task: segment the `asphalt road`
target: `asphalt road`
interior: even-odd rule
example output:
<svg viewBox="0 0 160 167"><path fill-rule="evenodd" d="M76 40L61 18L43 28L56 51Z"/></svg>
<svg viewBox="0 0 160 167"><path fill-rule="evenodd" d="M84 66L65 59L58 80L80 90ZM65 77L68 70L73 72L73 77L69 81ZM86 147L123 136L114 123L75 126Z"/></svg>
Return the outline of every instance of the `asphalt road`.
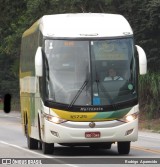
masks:
<svg viewBox="0 0 160 167"><path fill-rule="evenodd" d="M73 148L61 146L57 144L55 146L55 151L53 155L44 155L41 150L28 150L27 145L26 138L23 133L21 123L21 118L20 113L16 112L11 112L10 114L6 114L2 111L0 111L0 166L29 166L27 167L34 166L50 166L65 166L75 167L79 166L83 167L84 166L99 166L99 167L108 165L106 166L124 166L122 167L129 166L142 166L146 167L147 166L151 167L152 166L160 166L160 134L156 133L146 132L139 131L139 137L138 141L131 143L131 150L129 155L125 156L120 156L117 152L117 147L115 143L110 150L100 149L102 150L94 150L87 147L73 147ZM146 164L140 164L140 162L144 163Z"/></svg>

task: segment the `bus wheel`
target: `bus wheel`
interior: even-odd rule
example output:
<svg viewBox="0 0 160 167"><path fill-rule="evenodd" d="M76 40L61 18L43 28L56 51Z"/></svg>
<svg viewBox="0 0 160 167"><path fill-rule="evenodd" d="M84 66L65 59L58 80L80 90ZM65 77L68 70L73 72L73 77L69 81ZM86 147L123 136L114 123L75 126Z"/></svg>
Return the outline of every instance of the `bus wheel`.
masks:
<svg viewBox="0 0 160 167"><path fill-rule="evenodd" d="M118 146L117 144L118 149L118 153L121 154L129 154L130 150L130 142L118 142Z"/></svg>
<svg viewBox="0 0 160 167"><path fill-rule="evenodd" d="M34 139L29 136L28 129L28 125L26 126L27 128L27 140L28 148L31 149L38 149L38 140Z"/></svg>
<svg viewBox="0 0 160 167"><path fill-rule="evenodd" d="M41 151L42 149L42 142L40 140L38 143L38 147Z"/></svg>
<svg viewBox="0 0 160 167"><path fill-rule="evenodd" d="M52 142L51 144L49 143L42 142L42 148L43 154L53 154L54 150L54 145Z"/></svg>
<svg viewBox="0 0 160 167"><path fill-rule="evenodd" d="M39 115L38 117L38 127L39 137L38 146L41 151L42 148L42 144L41 133L40 120Z"/></svg>

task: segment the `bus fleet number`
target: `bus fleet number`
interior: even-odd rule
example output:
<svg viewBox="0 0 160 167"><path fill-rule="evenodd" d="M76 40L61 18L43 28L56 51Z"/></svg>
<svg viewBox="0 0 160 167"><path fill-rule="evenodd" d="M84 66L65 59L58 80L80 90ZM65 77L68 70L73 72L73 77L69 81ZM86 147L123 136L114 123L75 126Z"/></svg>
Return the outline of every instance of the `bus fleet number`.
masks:
<svg viewBox="0 0 160 167"><path fill-rule="evenodd" d="M87 115L71 115L71 119L82 119L87 118Z"/></svg>

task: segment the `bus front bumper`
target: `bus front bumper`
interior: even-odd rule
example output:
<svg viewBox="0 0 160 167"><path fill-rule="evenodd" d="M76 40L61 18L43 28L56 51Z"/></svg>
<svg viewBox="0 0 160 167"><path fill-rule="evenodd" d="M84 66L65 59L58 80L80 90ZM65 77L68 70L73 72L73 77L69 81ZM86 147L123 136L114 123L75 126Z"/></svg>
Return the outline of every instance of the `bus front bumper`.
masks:
<svg viewBox="0 0 160 167"><path fill-rule="evenodd" d="M93 128L89 127L90 122L73 122L69 121L65 123L60 124L56 124L49 121L45 119L44 124L44 130L43 134L44 134L43 138L44 142L49 143L84 143L105 142L109 142L130 141L136 141L138 138L138 118L130 122L126 123L122 123L122 122L116 120L112 121L99 122L95 122L95 127ZM99 134L97 135L92 135L86 136L86 134Z"/></svg>

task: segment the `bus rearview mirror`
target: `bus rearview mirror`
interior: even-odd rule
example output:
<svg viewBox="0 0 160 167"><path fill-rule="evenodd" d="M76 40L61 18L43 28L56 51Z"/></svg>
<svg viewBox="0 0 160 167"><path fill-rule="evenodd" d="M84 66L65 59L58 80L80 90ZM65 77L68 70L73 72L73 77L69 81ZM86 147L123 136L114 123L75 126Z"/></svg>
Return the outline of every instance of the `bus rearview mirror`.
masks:
<svg viewBox="0 0 160 167"><path fill-rule="evenodd" d="M42 74L43 69L42 56L42 51L41 47L38 47L36 52L35 59L35 70L36 76L41 77L42 77L43 73Z"/></svg>
<svg viewBox="0 0 160 167"><path fill-rule="evenodd" d="M147 73L147 60L146 55L143 49L144 48L139 47L141 46L136 45L137 50L139 59L139 71L140 75L143 75Z"/></svg>

